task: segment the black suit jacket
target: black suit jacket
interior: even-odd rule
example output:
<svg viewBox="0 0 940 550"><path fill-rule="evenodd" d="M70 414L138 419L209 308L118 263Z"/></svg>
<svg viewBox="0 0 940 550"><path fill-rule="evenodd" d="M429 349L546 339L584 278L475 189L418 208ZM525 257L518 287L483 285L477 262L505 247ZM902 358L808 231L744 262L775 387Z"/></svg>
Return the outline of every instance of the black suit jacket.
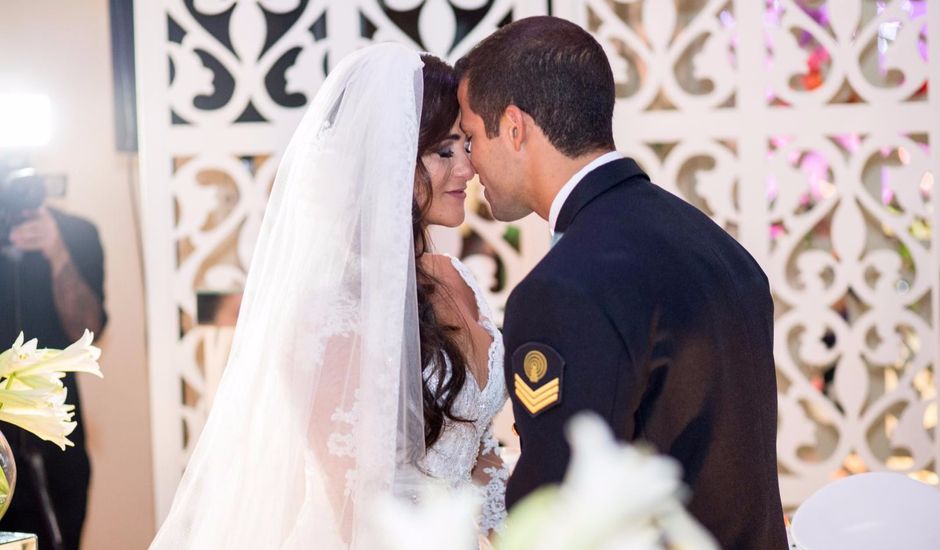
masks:
<svg viewBox="0 0 940 550"><path fill-rule="evenodd" d="M506 504L511 505L540 486L562 480L571 453L562 430L577 411L592 411L604 418L622 441L643 440L682 462L685 481L692 491L690 510L725 548L785 549L786 539L778 485L776 457L776 386L773 353L773 304L766 275L743 247L699 210L652 183L632 160L623 158L595 169L577 186L562 208L555 228L564 236L510 295L505 316L506 372L522 453L508 486Z"/></svg>

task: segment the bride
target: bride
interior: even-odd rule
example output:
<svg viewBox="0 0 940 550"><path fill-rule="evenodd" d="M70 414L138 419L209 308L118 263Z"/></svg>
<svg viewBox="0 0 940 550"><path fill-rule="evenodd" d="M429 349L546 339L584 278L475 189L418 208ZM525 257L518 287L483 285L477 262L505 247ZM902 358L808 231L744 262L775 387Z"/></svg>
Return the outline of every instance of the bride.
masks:
<svg viewBox="0 0 940 550"><path fill-rule="evenodd" d="M503 495L507 473L498 457L490 423L507 398L502 372L503 342L475 280L456 258L430 253L426 227L431 224L455 227L463 222L466 184L473 175L466 140L458 126L457 80L451 67L431 55L420 56L400 45L380 44L352 53L335 67L312 102L282 158L253 257L230 358L211 412L180 484L170 512L150 549L361 549L381 547L371 530L369 507L377 496L392 493L414 500L428 479L454 487L476 482L486 498L479 526L484 533L500 526L505 514Z"/></svg>

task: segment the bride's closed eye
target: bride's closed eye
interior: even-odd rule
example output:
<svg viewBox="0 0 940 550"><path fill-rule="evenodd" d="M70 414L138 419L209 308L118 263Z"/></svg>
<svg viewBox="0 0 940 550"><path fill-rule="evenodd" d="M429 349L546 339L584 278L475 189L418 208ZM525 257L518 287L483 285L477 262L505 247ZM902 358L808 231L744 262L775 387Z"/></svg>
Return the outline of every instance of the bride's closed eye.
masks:
<svg viewBox="0 0 940 550"><path fill-rule="evenodd" d="M438 151L437 153L440 157L449 159L454 157L454 151L452 147L448 147Z"/></svg>
<svg viewBox="0 0 940 550"><path fill-rule="evenodd" d="M451 134L444 141L440 143L439 148L436 153L438 155L442 158L449 159L454 157L455 155L454 145L462 140L462 136L458 134ZM464 149L469 155L469 149L468 140L464 140Z"/></svg>

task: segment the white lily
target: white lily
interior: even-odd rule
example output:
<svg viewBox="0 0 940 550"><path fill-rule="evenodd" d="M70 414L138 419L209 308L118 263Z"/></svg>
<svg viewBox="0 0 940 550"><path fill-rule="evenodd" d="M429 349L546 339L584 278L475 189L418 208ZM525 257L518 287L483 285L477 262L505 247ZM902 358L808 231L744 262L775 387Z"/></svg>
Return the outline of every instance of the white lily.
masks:
<svg viewBox="0 0 940 550"><path fill-rule="evenodd" d="M45 392L51 392L63 387L62 379L66 376L64 373L51 373L46 375L14 376L16 377L7 378L5 383L0 387L6 387L7 389L24 390L33 390Z"/></svg>
<svg viewBox="0 0 940 550"><path fill-rule="evenodd" d="M8 422L32 433L44 440L54 443L63 450L68 446L74 445L67 437L77 427L77 423L71 420L74 414L71 410L67 412L50 408L51 409L0 409L0 421Z"/></svg>
<svg viewBox="0 0 940 550"><path fill-rule="evenodd" d="M0 421L6 421L33 433L44 440L52 442L63 449L74 444L66 438L78 426L73 420L75 407L65 403L67 392L62 380L68 372L84 372L103 377L97 361L101 353L100 349L92 345L93 334L86 330L82 337L64 350L48 349L39 349L37 340L33 339L25 342L22 332L10 349L0 354Z"/></svg>
<svg viewBox="0 0 940 550"><path fill-rule="evenodd" d="M38 389L27 387L23 387L15 389L6 389L0 388L0 403L2 403L2 410L8 411L14 409L40 409L46 407L55 407L64 405L67 394L67 389L61 385L53 389Z"/></svg>
<svg viewBox="0 0 940 550"><path fill-rule="evenodd" d="M35 360L38 342L35 338L24 344L24 334L21 332L11 347L0 355L0 378L6 378L8 373L19 365Z"/></svg>
<svg viewBox="0 0 940 550"><path fill-rule="evenodd" d="M58 374L68 372L86 372L102 378L101 370L97 362L101 354L100 349L92 345L93 335L90 331L86 330L81 338L63 350L46 349L36 350L35 345L36 339L29 342L33 344L33 353L29 360L20 362L13 371L3 376L15 375L19 377L38 375Z"/></svg>

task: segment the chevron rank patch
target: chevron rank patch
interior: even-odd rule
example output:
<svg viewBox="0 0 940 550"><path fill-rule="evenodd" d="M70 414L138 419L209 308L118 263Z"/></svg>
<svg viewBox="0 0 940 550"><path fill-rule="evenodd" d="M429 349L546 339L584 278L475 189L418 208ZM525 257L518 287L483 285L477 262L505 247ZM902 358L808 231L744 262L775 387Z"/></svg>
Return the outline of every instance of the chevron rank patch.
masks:
<svg viewBox="0 0 940 550"><path fill-rule="evenodd" d="M553 407L561 402L564 360L558 352L550 346L536 342L529 342L518 347L512 357L512 368L514 376L514 393L519 402L533 417Z"/></svg>

